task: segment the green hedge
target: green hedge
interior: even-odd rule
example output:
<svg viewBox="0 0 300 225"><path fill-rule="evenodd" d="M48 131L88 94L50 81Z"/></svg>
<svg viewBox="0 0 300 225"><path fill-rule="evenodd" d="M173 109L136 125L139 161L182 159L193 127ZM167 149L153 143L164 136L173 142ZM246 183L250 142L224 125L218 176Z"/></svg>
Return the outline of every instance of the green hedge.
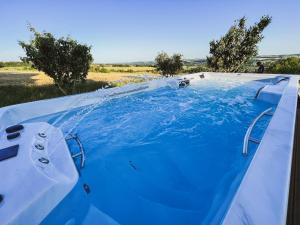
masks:
<svg viewBox="0 0 300 225"><path fill-rule="evenodd" d="M296 57L290 57L288 58L279 60L272 63L270 65L267 70L267 72L271 73L280 74L300 74L300 58Z"/></svg>

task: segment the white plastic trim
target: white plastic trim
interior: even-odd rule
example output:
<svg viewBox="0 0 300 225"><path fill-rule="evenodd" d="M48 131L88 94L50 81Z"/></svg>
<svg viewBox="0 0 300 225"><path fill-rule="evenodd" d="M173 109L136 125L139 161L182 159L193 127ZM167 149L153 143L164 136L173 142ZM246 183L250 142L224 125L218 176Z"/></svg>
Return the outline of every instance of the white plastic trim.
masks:
<svg viewBox="0 0 300 225"><path fill-rule="evenodd" d="M0 149L18 144L19 148L17 156L0 162L0 193L4 196L4 200L0 203L0 224L6 225L39 224L51 211L73 188L77 182L78 178L78 174L72 158L61 131L46 123L26 123L19 138L10 141L6 140L6 133L0 131ZM46 131L46 138L40 137L37 133ZM35 147L36 144L43 146L40 150ZM42 159L46 160L44 164Z"/></svg>
<svg viewBox="0 0 300 225"><path fill-rule="evenodd" d="M273 116L254 157L243 179L227 213L223 221L223 225L231 225L248 224L259 225L264 224L273 225L282 225L286 224L286 220L290 179L292 157L294 136L294 131L297 107L298 87L298 76L291 76L290 80L283 93L276 110Z"/></svg>

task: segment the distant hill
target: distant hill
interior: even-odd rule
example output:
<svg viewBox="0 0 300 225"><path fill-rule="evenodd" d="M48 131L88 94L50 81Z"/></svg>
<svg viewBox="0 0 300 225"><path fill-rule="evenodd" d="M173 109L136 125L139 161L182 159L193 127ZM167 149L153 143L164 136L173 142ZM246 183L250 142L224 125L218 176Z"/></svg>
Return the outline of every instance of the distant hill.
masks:
<svg viewBox="0 0 300 225"><path fill-rule="evenodd" d="M300 54L283 54L279 55L262 55L258 56L253 59L254 62L259 61L264 61L271 62L275 60L282 59L289 57L299 57L300 59ZM154 66L155 62L153 61L135 61L137 62L133 62L113 63L103 63L105 64L99 63L93 63L96 64L103 65L107 65L124 66L125 67L129 65L134 66ZM206 63L206 58L198 58L194 59L184 59L184 64L187 66L194 66L204 64ZM0 68L3 67L14 67L25 66L29 66L29 64L24 63L20 61L10 62L1 62L0 60Z"/></svg>
<svg viewBox="0 0 300 225"><path fill-rule="evenodd" d="M275 60L282 59L290 57L300 57L300 54L283 54L281 55L261 55L254 58L257 60Z"/></svg>
<svg viewBox="0 0 300 225"><path fill-rule="evenodd" d="M300 59L300 54L283 54L279 55L261 55L254 58L254 61L270 61L282 59L290 57L299 57ZM205 64L206 62L206 58L199 58L197 59L184 59L184 64L188 66L189 65L198 65ZM155 64L154 61L140 61L142 62L137 62L125 63L123 64L132 65L144 66L147 65L153 65Z"/></svg>

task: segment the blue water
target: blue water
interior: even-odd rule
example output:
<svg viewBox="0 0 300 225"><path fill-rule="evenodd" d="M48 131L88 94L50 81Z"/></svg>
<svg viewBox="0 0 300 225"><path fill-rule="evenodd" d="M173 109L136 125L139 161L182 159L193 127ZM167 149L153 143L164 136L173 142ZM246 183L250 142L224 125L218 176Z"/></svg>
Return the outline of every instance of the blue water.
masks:
<svg viewBox="0 0 300 225"><path fill-rule="evenodd" d="M34 119L30 121L47 121L62 129L66 134L71 130L79 136L84 146L86 153L86 163L84 168L80 170L80 178L78 183L68 196L52 211L42 224L108 224L101 221L105 215L122 225L183 225L220 224L248 166L255 152L257 145L251 143L248 157L242 156L243 139L247 129L254 118L267 108L275 106L254 99L256 90L264 84L263 82L242 82L209 80L199 82L187 88L181 89L166 86L152 91L134 94L122 98L109 99L96 107L87 115L82 118L84 107L65 113L62 119L57 121L61 114L54 114ZM265 117L256 125L252 137L261 138L271 117ZM68 144L71 152L78 152L78 146L70 140ZM89 194L84 189L83 184L89 185Z"/></svg>

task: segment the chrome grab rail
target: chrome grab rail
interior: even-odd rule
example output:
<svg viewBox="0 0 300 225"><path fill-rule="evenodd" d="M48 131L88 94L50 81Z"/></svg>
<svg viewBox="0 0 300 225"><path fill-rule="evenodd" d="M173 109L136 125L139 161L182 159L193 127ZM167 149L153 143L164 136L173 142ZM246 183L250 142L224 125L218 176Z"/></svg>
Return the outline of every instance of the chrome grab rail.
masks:
<svg viewBox="0 0 300 225"><path fill-rule="evenodd" d="M272 115L271 110L272 112L272 108L268 108L268 109L264 111L255 118L247 130L247 131L244 138L243 149L243 154L246 155L248 154L248 147L249 141L253 142L257 144L261 143L259 142L261 141L254 138L250 137L252 131L255 125L262 116L267 115Z"/></svg>
<svg viewBox="0 0 300 225"><path fill-rule="evenodd" d="M275 85L281 82L282 81L289 80L289 77L284 77L282 78L277 81L272 84Z"/></svg>
<svg viewBox="0 0 300 225"><path fill-rule="evenodd" d="M257 90L255 97L255 99L257 99L260 93L264 88L265 87L268 85L265 85L261 87ZM289 80L289 77L284 77L282 78L277 81L271 84L274 85L275 85L283 81L288 80Z"/></svg>
<svg viewBox="0 0 300 225"><path fill-rule="evenodd" d="M255 99L257 99L260 93L263 89L263 88L267 86L268 85L265 85L261 87L257 90L255 97Z"/></svg>
<svg viewBox="0 0 300 225"><path fill-rule="evenodd" d="M70 134L66 137L66 141L73 139L75 140L78 145L80 149L80 152L72 155L72 158L77 158L79 156L81 157L81 161L80 168L83 168L85 163L85 153L84 148L79 138L76 134Z"/></svg>

